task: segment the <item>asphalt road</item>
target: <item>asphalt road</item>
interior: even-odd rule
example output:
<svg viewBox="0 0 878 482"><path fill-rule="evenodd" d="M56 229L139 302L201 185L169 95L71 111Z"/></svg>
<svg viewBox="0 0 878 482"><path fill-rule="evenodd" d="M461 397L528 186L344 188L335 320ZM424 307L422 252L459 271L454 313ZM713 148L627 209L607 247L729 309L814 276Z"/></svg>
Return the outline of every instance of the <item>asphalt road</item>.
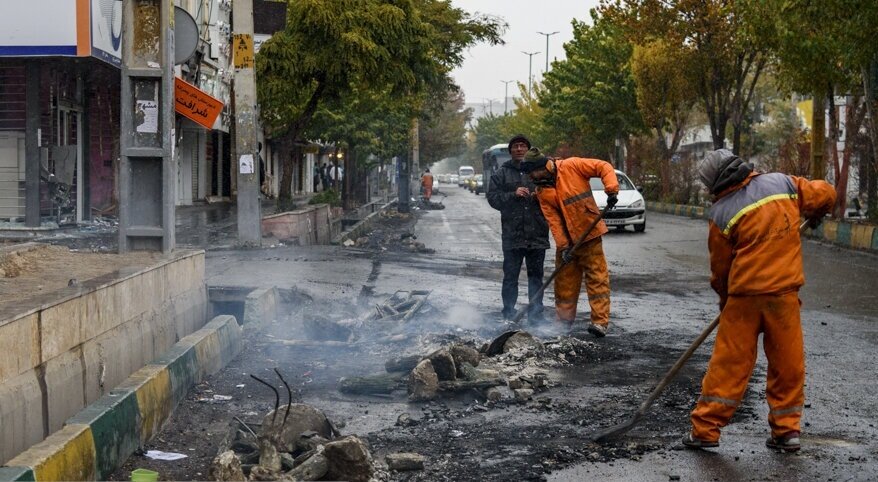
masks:
<svg viewBox="0 0 878 482"><path fill-rule="evenodd" d="M878 475L878 429L878 403L875 370L878 354L878 257L808 241L803 244L807 284L801 292L807 363L806 410L803 420L803 451L795 457L775 454L763 446L768 433L764 392L766 363L762 353L751 381L750 397L755 416L737 420L724 430L721 448L708 452L666 450L647 454L637 461L621 459L608 463L584 463L553 473L549 480L668 480L671 475L687 480L874 480ZM603 240L610 269L613 292L612 327L624 329L623 337L643 330L659 337L679 340L668 349L683 349L715 314L716 297L708 286L709 268L706 241L707 227L705 221L653 213L649 213L646 233L611 231ZM448 188L447 210L426 215L417 226L428 245L446 253L495 259L499 235L499 218L482 197ZM713 347L704 346L702 352L708 354ZM499 303L498 294L488 302ZM662 410L660 400L654 409ZM697 367L703 373L704 363Z"/></svg>
<svg viewBox="0 0 878 482"><path fill-rule="evenodd" d="M534 416L535 405L501 407L482 414L472 412L470 400L447 403L456 415L407 431L393 426L400 411L418 415L421 408L402 399L378 400L340 396L333 388L338 376L363 375L382 370L388 348L379 348L373 353L281 353L260 347L261 340L210 382L218 390L232 391L253 370L273 362L288 374L314 370L315 382L302 388L301 398L346 425L345 432L365 435L379 453L409 449L415 443L433 461L425 472L409 475L408 480L460 479L505 480L547 477L552 480L667 480L676 475L682 480L875 480L878 476L876 433L878 402L874 372L878 356L877 257L807 241L804 245L807 285L801 292L807 363L806 406L802 453L783 456L765 449L767 407L764 401L765 361L761 355L753 376L750 390L732 424L725 429L721 448L708 452L675 451L713 346L707 342L656 405L649 419L612 447L590 446L588 436L603 427L623 421L677 357L716 314L716 297L709 287L705 221L648 213L646 233L612 231L603 239L611 274L612 299L611 332L599 342L595 360L552 374L558 384L544 394L559 408ZM499 213L489 207L484 197L444 184L433 200L443 202L447 209L422 212L412 231L434 254L418 254L392 249L364 249L318 246L236 251L209 251L206 266L210 286L274 286L301 294L321 314L341 318L365 309L397 290L431 289L430 303L446 318L430 332L489 338L505 329L499 322L501 265ZM172 423L162 433L167 444L186 444L203 436L192 428ZM256 393L225 408L229 414L269 407L269 398ZM230 416L203 412L203 404L190 403L185 414L224 426ZM278 322L277 336L296 336ZM213 456L212 447L199 447L208 461ZM451 431L465 431L472 436L454 439ZM582 303L579 318L588 319L587 304ZM180 472L178 478L196 477L196 473ZM554 300L550 289L545 302L551 307ZM337 312L343 304L348 314Z"/></svg>

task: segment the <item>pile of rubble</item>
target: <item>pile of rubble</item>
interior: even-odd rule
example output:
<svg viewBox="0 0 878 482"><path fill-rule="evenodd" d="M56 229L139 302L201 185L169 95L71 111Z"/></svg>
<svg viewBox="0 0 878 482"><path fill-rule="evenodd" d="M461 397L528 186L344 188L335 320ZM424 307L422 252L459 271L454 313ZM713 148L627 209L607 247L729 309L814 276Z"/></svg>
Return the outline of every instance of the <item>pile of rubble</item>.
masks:
<svg viewBox="0 0 878 482"><path fill-rule="evenodd" d="M478 349L471 343L456 342L436 349L425 355L416 354L390 359L385 364L385 374L362 377L342 378L337 387L343 393L387 396L398 390L406 389L410 402L422 402L460 393L475 391L489 404L505 401L524 402L531 399L535 393L549 388L551 384L548 374L540 370L570 364L570 359L581 356L593 348L592 344L572 337L561 337L544 343L526 331L514 330L503 334Z"/></svg>

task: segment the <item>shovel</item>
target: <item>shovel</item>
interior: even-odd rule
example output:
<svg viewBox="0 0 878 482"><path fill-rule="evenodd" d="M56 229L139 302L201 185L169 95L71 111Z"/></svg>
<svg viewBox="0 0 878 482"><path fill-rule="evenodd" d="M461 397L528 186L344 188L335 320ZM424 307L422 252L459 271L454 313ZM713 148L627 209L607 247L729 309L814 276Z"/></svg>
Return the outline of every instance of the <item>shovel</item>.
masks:
<svg viewBox="0 0 878 482"><path fill-rule="evenodd" d="M543 284L534 296L530 298L528 304L518 311L511 321L514 323L520 323L521 320L535 302L544 293L547 288L554 280L563 268L568 264L562 260L561 264L555 270ZM588 228L583 233L571 248L572 252L579 248L585 241L588 236L602 219L607 211L612 208L606 207L600 213L599 217L595 218Z"/></svg>
<svg viewBox="0 0 878 482"><path fill-rule="evenodd" d="M643 401L637 410L631 418L625 422L603 430L593 436L592 440L598 443L602 443L613 439L626 433L632 428L644 417L651 406L690 358L703 342L716 328L719 324L721 315L717 315L714 319L703 331L681 356L653 390L647 399ZM809 222L806 220L799 225L799 231L802 232Z"/></svg>

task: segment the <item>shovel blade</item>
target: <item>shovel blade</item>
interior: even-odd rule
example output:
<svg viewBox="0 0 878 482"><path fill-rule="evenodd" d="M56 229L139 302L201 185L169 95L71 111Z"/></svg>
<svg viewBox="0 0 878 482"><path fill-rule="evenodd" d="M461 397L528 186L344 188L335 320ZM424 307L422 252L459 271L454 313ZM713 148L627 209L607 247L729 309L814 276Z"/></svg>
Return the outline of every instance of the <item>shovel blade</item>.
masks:
<svg viewBox="0 0 878 482"><path fill-rule="evenodd" d="M625 422L608 428L598 432L591 437L592 441L599 443L605 443L617 438L631 430L639 421L641 417L634 417Z"/></svg>

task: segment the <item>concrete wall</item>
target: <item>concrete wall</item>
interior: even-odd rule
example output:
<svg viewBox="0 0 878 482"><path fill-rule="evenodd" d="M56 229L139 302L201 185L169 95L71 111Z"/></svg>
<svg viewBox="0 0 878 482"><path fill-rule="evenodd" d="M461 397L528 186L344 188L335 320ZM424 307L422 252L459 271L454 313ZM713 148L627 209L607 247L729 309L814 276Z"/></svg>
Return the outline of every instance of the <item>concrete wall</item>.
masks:
<svg viewBox="0 0 878 482"><path fill-rule="evenodd" d="M134 373L112 391L67 420L63 428L9 461L9 467L0 468L0 482L17 480L44 481L105 480L138 448L150 441L168 419L179 402L183 400L191 387L222 368L238 354L242 347L242 330L234 318L229 316L219 316L196 332L183 338L164 354Z"/></svg>
<svg viewBox="0 0 878 482"><path fill-rule="evenodd" d="M0 458L4 462L61 428L67 419L120 384L130 375L166 351L179 340L202 327L207 320L207 295L204 277L204 251L185 251L155 265L122 277L105 277L87 281L79 288L64 290L64 296L33 310L0 320Z"/></svg>
<svg viewBox="0 0 878 482"><path fill-rule="evenodd" d="M286 212L264 217L262 221L262 230L265 235L269 234L280 240L296 242L300 245L328 244L332 238L332 228L333 222L329 205L319 204L298 210Z"/></svg>

